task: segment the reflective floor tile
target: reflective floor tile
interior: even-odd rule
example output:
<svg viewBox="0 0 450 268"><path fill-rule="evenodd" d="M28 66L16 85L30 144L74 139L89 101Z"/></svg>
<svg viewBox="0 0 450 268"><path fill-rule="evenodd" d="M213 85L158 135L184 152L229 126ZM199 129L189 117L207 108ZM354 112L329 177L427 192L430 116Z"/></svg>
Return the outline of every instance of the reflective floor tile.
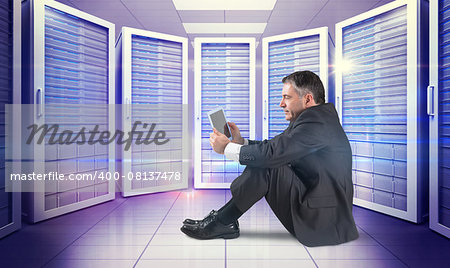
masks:
<svg viewBox="0 0 450 268"><path fill-rule="evenodd" d="M8 260L2 259L0 262L0 263L2 267L15 268L25 268L23 267L30 268L39 268L43 266L48 260L43 259L39 260Z"/></svg>
<svg viewBox="0 0 450 268"><path fill-rule="evenodd" d="M440 267L445 268L450 267L450 260L428 260L430 259L419 260L415 259L415 260L406 259L402 261L404 262L409 266L407 267L416 268L431 267L442 268Z"/></svg>
<svg viewBox="0 0 450 268"><path fill-rule="evenodd" d="M182 223L173 223L171 224L163 223L159 228L156 233L157 234L182 234L182 232L180 230Z"/></svg>
<svg viewBox="0 0 450 268"><path fill-rule="evenodd" d="M419 259L428 260L437 260L439 259L450 260L450 241L449 244L445 246L446 245L425 246L427 247L421 246L417 246L413 245L407 246L399 246L387 245L386 247L395 255L401 259L412 259L421 260Z"/></svg>
<svg viewBox="0 0 450 268"><path fill-rule="evenodd" d="M345 268L354 267L375 268L404 268L408 267L399 260L315 260L316 264L321 268Z"/></svg>
<svg viewBox="0 0 450 268"><path fill-rule="evenodd" d="M144 218L138 217L140 218L130 217L107 217L97 223L97 225L159 225L162 221L164 218L163 216L159 216L157 217L149 217Z"/></svg>
<svg viewBox="0 0 450 268"><path fill-rule="evenodd" d="M159 225L155 224L149 224L147 225L97 225L88 231L86 234L90 235L107 234L142 234L144 235L149 234L153 234L157 229Z"/></svg>
<svg viewBox="0 0 450 268"><path fill-rule="evenodd" d="M142 259L225 259L225 253L224 246L219 246L203 245L201 246L148 246L141 258Z"/></svg>
<svg viewBox="0 0 450 268"><path fill-rule="evenodd" d="M370 225L358 226L368 234L402 234L406 235L414 233L423 229L423 228L420 227L412 223L405 223L403 224L396 225L390 224L380 224Z"/></svg>
<svg viewBox="0 0 450 268"><path fill-rule="evenodd" d="M360 236L357 240L336 246L318 247L305 247L283 227L263 198L239 219L241 234L239 238L228 240L218 239L202 241L191 238L182 233L180 229L185 218L202 219L213 209L217 210L231 198L230 190L188 190L180 192L161 193L125 198L118 196L116 200L67 214L36 224L23 223L22 229L0 240L0 267L40 267L44 264L49 267L132 267L137 262L137 267L259 267L315 267L314 260L318 267L369 267L450 267L450 240L430 230L427 223L415 224L372 211L358 207L353 209Z"/></svg>
<svg viewBox="0 0 450 268"><path fill-rule="evenodd" d="M220 246L225 246L225 243L223 239L200 240L190 237L186 235L180 231L179 234L156 234L151 241L150 245L153 246L159 245L186 246L196 245L201 246L213 245ZM231 240L226 240L229 241Z"/></svg>
<svg viewBox="0 0 450 268"><path fill-rule="evenodd" d="M35 232L25 233L20 231L15 233L0 240L0 246L12 246L29 245L42 246L40 247L46 246L50 246L67 245L76 240L80 235L78 234L53 234L45 232Z"/></svg>
<svg viewBox="0 0 450 268"><path fill-rule="evenodd" d="M242 246L249 245L247 246L262 245L268 245L272 246L276 245L293 246L299 246L303 247L296 238L291 235L288 231L264 230L246 230L242 228L240 233L240 237L235 239L227 240L227 245L232 246Z"/></svg>
<svg viewBox="0 0 450 268"><path fill-rule="evenodd" d="M423 247L444 246L450 246L450 239L444 237L433 232L426 231L424 232L417 232L411 233L407 235L401 234L372 234L372 237L384 245L405 246L419 246Z"/></svg>
<svg viewBox="0 0 450 268"><path fill-rule="evenodd" d="M369 235L362 231L359 231L359 238L355 240L342 244L340 245L343 246L353 246L366 245L370 246L371 245L376 246L380 245L378 242Z"/></svg>
<svg viewBox="0 0 450 268"><path fill-rule="evenodd" d="M17 246L0 246L0 262L7 259L22 260L31 260L46 259L50 259L55 256L65 248L65 245L43 245L33 243L27 244Z"/></svg>
<svg viewBox="0 0 450 268"><path fill-rule="evenodd" d="M28 234L38 233L57 234L70 234L79 235L86 232L87 231L95 225L91 224L93 225L71 225L67 224L55 225L46 225L34 224L36 225L28 226L28 227L21 230L20 231L21 233Z"/></svg>
<svg viewBox="0 0 450 268"><path fill-rule="evenodd" d="M55 259L74 259L97 260L118 260L122 259L133 260L137 260L140 255L146 246L94 246L76 245L72 245L66 249L60 254Z"/></svg>
<svg viewBox="0 0 450 268"><path fill-rule="evenodd" d="M148 244L153 235L151 234L138 235L134 234L118 234L110 233L112 234L90 235L86 234L77 239L72 245L98 245L96 246L120 245L127 246L127 245L134 246L132 245L139 246L144 246Z"/></svg>
<svg viewBox="0 0 450 268"><path fill-rule="evenodd" d="M305 248L301 245L293 246L271 246L273 245L263 246L229 246L227 241L227 259L255 259L259 260L264 259L311 259L307 252Z"/></svg>
<svg viewBox="0 0 450 268"><path fill-rule="evenodd" d="M218 268L225 267L225 263L223 259L215 260L203 260L199 259L193 260L188 259L184 260L144 260L142 259L137 263L136 268L161 267L168 268L182 268L180 267L187 268Z"/></svg>
<svg viewBox="0 0 450 268"><path fill-rule="evenodd" d="M79 267L88 268L96 268L100 267L117 268L132 268L135 263L135 260L53 260L43 268L81 268Z"/></svg>
<svg viewBox="0 0 450 268"><path fill-rule="evenodd" d="M313 247L307 247L313 259L317 260L322 259L330 259L343 260L348 259L358 260L385 259L397 259L390 252L381 246L362 246L364 245L356 246L352 246L339 245L335 246Z"/></svg>
<svg viewBox="0 0 450 268"><path fill-rule="evenodd" d="M108 215L108 217L125 217L144 218L149 218L164 217L167 213L168 212L163 210L157 211L147 212L143 212L140 210L136 211L132 210L115 210Z"/></svg>
<svg viewBox="0 0 450 268"><path fill-rule="evenodd" d="M227 268L272 268L276 267L289 268L296 268L300 267L305 268L315 268L316 266L312 260L227 260Z"/></svg>

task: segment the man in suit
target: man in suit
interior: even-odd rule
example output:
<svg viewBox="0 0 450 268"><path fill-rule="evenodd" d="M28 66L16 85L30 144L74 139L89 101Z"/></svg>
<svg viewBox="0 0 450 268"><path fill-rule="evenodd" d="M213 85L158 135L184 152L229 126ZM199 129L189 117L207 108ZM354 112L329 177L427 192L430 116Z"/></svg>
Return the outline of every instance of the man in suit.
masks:
<svg viewBox="0 0 450 268"><path fill-rule="evenodd" d="M289 126L280 134L269 140L255 141L243 139L237 126L233 123L229 123L233 138L232 142L224 135L216 130L210 135L210 142L214 151L247 166L242 174L233 181L230 188L232 195L231 200L218 211L213 211L202 220L186 219L180 230L186 234L197 239L228 238L235 238L239 236L238 218L261 198L265 197L272 210L287 230L303 244L309 246L335 245L357 239L358 235L352 213L353 186L352 181L352 155L348 139L342 128L336 111L333 105L325 102L325 94L323 85L318 76L310 71L293 72L283 79L282 99L279 106L284 110L286 120L290 121Z"/></svg>

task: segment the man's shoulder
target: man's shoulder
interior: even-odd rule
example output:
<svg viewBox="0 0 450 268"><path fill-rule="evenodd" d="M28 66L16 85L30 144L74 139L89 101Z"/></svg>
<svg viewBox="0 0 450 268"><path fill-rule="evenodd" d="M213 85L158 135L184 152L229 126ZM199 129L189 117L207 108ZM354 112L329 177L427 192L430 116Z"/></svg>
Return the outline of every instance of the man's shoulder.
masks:
<svg viewBox="0 0 450 268"><path fill-rule="evenodd" d="M308 121L326 122L327 121L338 119L337 112L332 103L325 103L323 104L317 105L306 109L299 117L296 121L297 124L300 123Z"/></svg>

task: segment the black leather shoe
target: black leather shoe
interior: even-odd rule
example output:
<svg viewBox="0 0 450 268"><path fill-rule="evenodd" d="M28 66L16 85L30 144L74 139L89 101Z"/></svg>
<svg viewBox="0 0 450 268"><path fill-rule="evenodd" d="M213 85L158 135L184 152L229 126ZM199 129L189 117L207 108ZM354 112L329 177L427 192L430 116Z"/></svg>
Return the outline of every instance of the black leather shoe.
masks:
<svg viewBox="0 0 450 268"><path fill-rule="evenodd" d="M213 210L202 220L198 220L190 219L188 218L183 221L183 224L197 225L198 224L202 221L204 220L212 214L215 213L217 213L217 211Z"/></svg>
<svg viewBox="0 0 450 268"><path fill-rule="evenodd" d="M217 211L212 211L205 219L201 220L198 224L194 225L188 224L183 225L180 230L187 235L194 238L199 239L212 239L219 238L230 239L239 237L240 233L239 228L237 221L227 225L220 223L217 217Z"/></svg>
<svg viewBox="0 0 450 268"><path fill-rule="evenodd" d="M203 221L214 213L217 213L218 211L213 210L202 220L198 220L190 219L188 218L183 221L183 224L186 225L197 225L201 222ZM235 223L239 228L239 223L236 219Z"/></svg>

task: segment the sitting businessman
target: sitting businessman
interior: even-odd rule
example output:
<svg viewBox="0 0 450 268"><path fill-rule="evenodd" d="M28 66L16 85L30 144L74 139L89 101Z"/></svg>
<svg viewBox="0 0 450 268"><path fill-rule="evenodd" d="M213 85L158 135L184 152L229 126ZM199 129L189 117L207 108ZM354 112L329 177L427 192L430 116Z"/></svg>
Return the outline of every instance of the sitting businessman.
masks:
<svg viewBox="0 0 450 268"><path fill-rule="evenodd" d="M358 235L352 213L353 186L352 181L352 156L349 142L339 121L338 115L333 105L325 102L325 94L323 85L318 76L310 71L293 72L283 79L282 98L279 106L284 110L286 120L290 121L289 126L280 134L269 140L255 141L243 139L237 126L233 123L229 123L233 138L231 142L226 136L214 129L210 137L210 143L214 151L247 166L242 174L233 181L230 188L232 195L230 201L217 211L213 211L202 220L185 219L181 231L189 236L199 239L226 238L235 238L239 236L238 218L264 196L270 207L286 229L303 244L309 246L335 245L357 239Z"/></svg>

